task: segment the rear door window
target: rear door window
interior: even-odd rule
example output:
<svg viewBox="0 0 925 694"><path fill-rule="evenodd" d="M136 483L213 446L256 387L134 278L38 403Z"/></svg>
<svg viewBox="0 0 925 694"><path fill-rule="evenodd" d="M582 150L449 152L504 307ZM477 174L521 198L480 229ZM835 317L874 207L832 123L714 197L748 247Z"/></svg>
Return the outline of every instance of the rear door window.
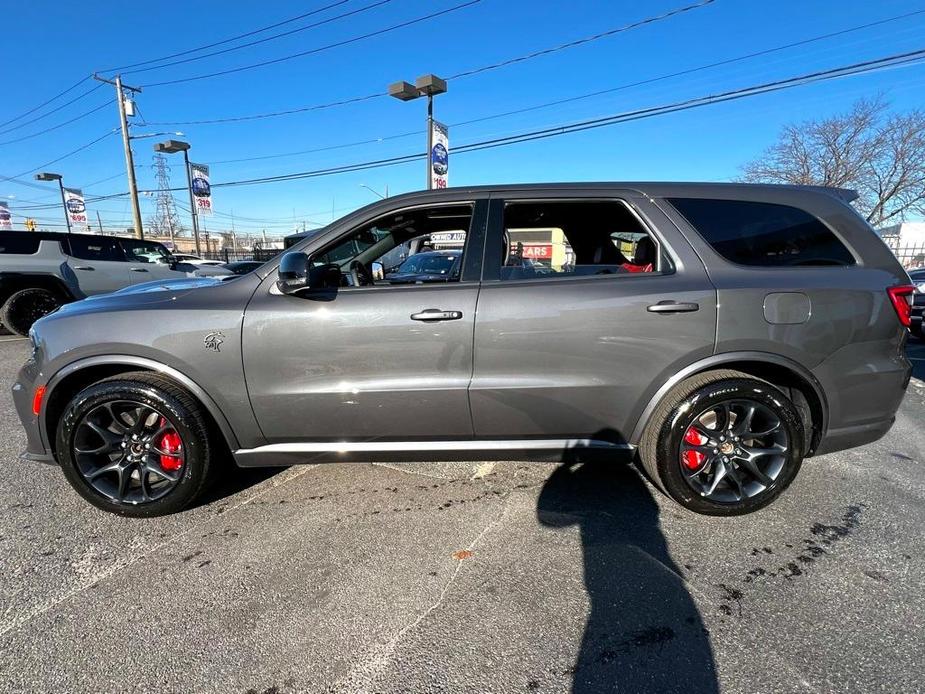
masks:
<svg viewBox="0 0 925 694"><path fill-rule="evenodd" d="M76 258L88 260L103 261L124 261L125 258L116 238L102 236L98 237L86 237L71 235L70 239L71 255Z"/></svg>
<svg viewBox="0 0 925 694"><path fill-rule="evenodd" d="M729 261L745 266L847 266L856 264L853 255L829 228L813 215L797 208L785 205L748 201L692 198L672 198L668 200L684 217L715 251Z"/></svg>

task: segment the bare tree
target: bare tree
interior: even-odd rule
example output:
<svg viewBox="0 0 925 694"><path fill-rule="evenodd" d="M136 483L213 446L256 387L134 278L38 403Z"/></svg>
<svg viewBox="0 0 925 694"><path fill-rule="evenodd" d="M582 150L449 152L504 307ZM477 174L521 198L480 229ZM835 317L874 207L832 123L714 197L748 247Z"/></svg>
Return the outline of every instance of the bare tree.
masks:
<svg viewBox="0 0 925 694"><path fill-rule="evenodd" d="M925 113L915 110L904 113L890 113L886 102L878 98L858 100L846 114L786 126L777 142L756 159L743 167L745 181L830 186L855 189L860 197L854 204L871 225L878 227L902 221L911 213L925 213Z"/></svg>

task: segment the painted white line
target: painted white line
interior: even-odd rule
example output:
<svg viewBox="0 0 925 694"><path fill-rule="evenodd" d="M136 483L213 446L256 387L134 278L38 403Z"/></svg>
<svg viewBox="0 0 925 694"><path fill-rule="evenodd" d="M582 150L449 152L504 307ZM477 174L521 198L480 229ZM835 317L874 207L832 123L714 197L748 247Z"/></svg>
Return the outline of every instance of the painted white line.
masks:
<svg viewBox="0 0 925 694"><path fill-rule="evenodd" d="M25 341L29 339L28 337L16 337L14 338L0 338L0 342L8 342Z"/></svg>

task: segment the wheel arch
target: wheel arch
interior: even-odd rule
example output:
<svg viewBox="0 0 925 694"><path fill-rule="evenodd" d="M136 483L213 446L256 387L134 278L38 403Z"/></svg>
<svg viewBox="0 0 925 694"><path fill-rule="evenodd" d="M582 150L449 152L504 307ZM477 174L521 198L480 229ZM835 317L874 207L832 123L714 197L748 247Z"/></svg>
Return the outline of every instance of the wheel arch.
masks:
<svg viewBox="0 0 925 694"><path fill-rule="evenodd" d="M13 293L26 289L45 289L51 291L60 297L64 303L74 301L78 298L66 282L56 275L48 274L12 273L4 272L0 281L0 304L6 301Z"/></svg>
<svg viewBox="0 0 925 694"><path fill-rule="evenodd" d="M47 383L45 405L42 409L39 425L46 449L54 453L56 433L51 429L56 426L60 414L73 396L83 388L105 378L135 371L147 371L168 379L186 390L203 408L206 414L231 450L240 448L236 435L222 411L208 393L192 379L176 369L151 359L127 355L108 355L85 358L66 366L57 372Z"/></svg>
<svg viewBox="0 0 925 694"><path fill-rule="evenodd" d="M631 441L636 444L640 441L651 416L662 400L674 386L683 380L695 375L720 368L740 371L767 381L788 393L803 417L811 432L808 438L807 456L812 455L825 435L828 421L828 403L822 386L810 371L791 359L771 353L743 351L717 354L695 362L680 370L664 383L649 400L642 412L633 430Z"/></svg>

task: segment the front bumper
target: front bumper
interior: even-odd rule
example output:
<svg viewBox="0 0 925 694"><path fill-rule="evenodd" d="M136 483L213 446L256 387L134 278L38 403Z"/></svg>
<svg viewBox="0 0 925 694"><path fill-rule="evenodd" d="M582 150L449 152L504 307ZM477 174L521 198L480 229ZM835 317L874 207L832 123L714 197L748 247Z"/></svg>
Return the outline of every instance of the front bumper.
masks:
<svg viewBox="0 0 925 694"><path fill-rule="evenodd" d="M34 391L38 374L35 362L31 360L22 367L12 388L12 396L17 413L25 431L27 444L26 449L20 457L25 460L52 464L56 464L53 455L46 448L41 435L39 417L33 414L32 408Z"/></svg>

